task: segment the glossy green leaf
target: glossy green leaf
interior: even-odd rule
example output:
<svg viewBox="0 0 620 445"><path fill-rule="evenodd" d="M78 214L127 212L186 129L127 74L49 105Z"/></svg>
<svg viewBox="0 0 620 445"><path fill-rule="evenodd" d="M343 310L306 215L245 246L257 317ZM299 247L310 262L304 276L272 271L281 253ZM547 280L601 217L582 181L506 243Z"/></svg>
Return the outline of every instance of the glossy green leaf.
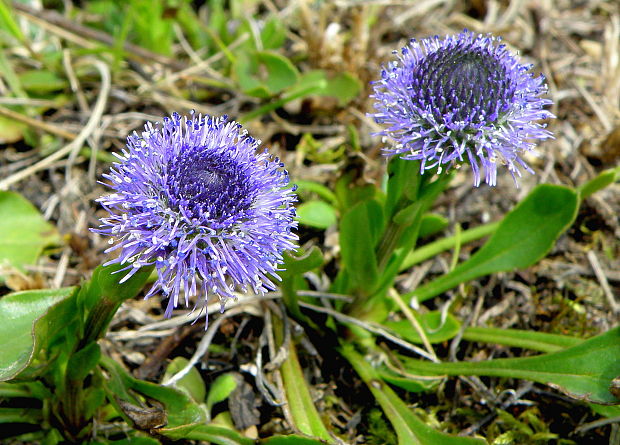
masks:
<svg viewBox="0 0 620 445"><path fill-rule="evenodd" d="M463 340L491 343L514 347L525 348L543 352L555 352L581 343L585 340L579 338L561 335L514 329L508 329L485 327L468 327L463 334Z"/></svg>
<svg viewBox="0 0 620 445"><path fill-rule="evenodd" d="M7 295L0 299L0 349L0 381L12 379L27 367L40 347L45 344L52 332L60 326L64 326L66 321L61 310L53 312L54 308L60 306L74 295L76 288L67 288L18 292Z"/></svg>
<svg viewBox="0 0 620 445"><path fill-rule="evenodd" d="M354 368L368 387L390 421L398 437L398 445L486 445L485 440L454 436L439 432L427 425L417 416L406 405L380 377L376 370L360 355L354 349L351 345L341 347L341 352Z"/></svg>
<svg viewBox="0 0 620 445"><path fill-rule="evenodd" d="M206 400L207 411L211 411L214 405L227 399L236 388L237 386L237 379L235 378L235 374L227 373L219 376L211 383Z"/></svg>
<svg viewBox="0 0 620 445"><path fill-rule="evenodd" d="M115 301L121 302L134 297L141 291L153 270L153 267L142 267L129 279L121 284L120 281L129 271L122 271L127 265L112 264L107 266L98 266L93 272L91 280L83 286L83 291L79 294L87 309L91 309L102 297Z"/></svg>
<svg viewBox="0 0 620 445"><path fill-rule="evenodd" d="M574 221L578 207L578 194L568 187L544 184L537 187L505 217L488 242L469 259L459 265L452 271L405 295L405 297L416 298L419 303L452 288L464 282L493 273L529 267L543 257L551 248L556 240Z"/></svg>
<svg viewBox="0 0 620 445"><path fill-rule="evenodd" d="M55 227L43 219L38 210L28 201L16 192L0 191L0 229L0 263L6 261L13 266L19 268L26 264L34 264L44 248L48 246L60 244L60 237Z"/></svg>
<svg viewBox="0 0 620 445"><path fill-rule="evenodd" d="M198 403L203 403L206 395L206 387L198 369L192 367L190 371L183 377L175 383L175 387L185 391ZM166 381L186 366L189 362L189 360L183 357L175 357L167 367L164 376L163 381Z"/></svg>
<svg viewBox="0 0 620 445"><path fill-rule="evenodd" d="M478 362L461 362L435 363L403 358L404 367L411 373L423 375L477 375L518 378L535 381L552 386L577 399L593 403L608 404L620 404L620 399L614 396L609 390L612 380L620 375L620 326L607 332L560 351L531 357L489 360Z"/></svg>
<svg viewBox="0 0 620 445"><path fill-rule="evenodd" d="M340 242L342 262L354 289L372 289L378 277L378 267L374 247L376 238L378 234L375 228L381 225L382 210L378 203L372 199L357 204L344 214L340 222Z"/></svg>
<svg viewBox="0 0 620 445"><path fill-rule="evenodd" d="M447 313L443 321L441 311L431 311L423 314L415 312L413 314L420 324L428 339L432 343L439 343L450 339L457 335L462 324L451 314ZM382 324L395 332L404 339L414 343L422 343L420 336L409 320L404 319L397 321L387 321Z"/></svg>
<svg viewBox="0 0 620 445"><path fill-rule="evenodd" d="M334 207L324 201L316 200L311 200L303 203L297 206L297 217L300 224L321 229L326 229L337 222L337 216Z"/></svg>

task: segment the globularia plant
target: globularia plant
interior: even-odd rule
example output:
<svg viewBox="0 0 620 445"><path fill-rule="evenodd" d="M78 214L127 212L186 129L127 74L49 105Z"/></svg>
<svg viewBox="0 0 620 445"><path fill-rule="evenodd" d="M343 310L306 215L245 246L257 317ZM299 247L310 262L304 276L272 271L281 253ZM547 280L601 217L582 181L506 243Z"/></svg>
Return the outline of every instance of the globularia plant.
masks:
<svg viewBox="0 0 620 445"><path fill-rule="evenodd" d="M420 232L438 234L448 222L429 213L436 198L446 190L457 166L471 164L475 184L496 185L498 165L505 165L516 182L521 168L531 172L523 156L534 149L535 143L552 137L543 121L550 117L545 83L494 37L465 31L457 35L412 41L381 71L381 79L373 84L374 119L386 128L380 133L390 143L382 149L389 158L385 182L364 185L354 169L343 169L333 192L323 185L304 181L301 191L327 198L314 209L328 209L337 221L339 248L331 268L325 268L321 251L316 246L294 255L297 223L309 223L294 207L296 197L283 164L269 155L240 125L223 117L174 114L159 124L147 123L143 132L131 134L118 162L103 176L113 192L96 200L107 212L95 232L107 236L115 257L95 269L90 280L76 287L16 293L1 298L0 313L16 335L0 339L0 381L0 399L36 398L28 412L0 410L0 421L15 420L41 426L39 431L18 440L51 443L104 440L94 425L109 424L106 434L123 442L157 443L160 438L243 445L276 443L266 439L254 440L211 420L211 407L228 396L236 383L215 381L206 399L203 379L191 362L163 385L140 380L102 353L98 342L122 302L141 293L153 272L156 276L145 296L159 295L169 300L163 315L169 317L180 302L203 308L211 295L224 302L242 293L274 290L281 274L283 305L261 304L266 319L252 374L263 398L273 405L286 404L285 417L297 435L277 439L282 445L338 443L339 437L317 412L298 360L288 317L293 317L318 344L325 363L342 363L329 354L342 354L366 384L392 424L400 445L469 445L485 443L478 438L450 436L430 428L389 386L412 392L430 391L444 376L477 375L527 379L552 386L591 404L619 404L617 378L620 372L620 327L588 340L531 332L467 328L446 308L442 311L419 308L421 303L482 275L528 267L543 257L574 220L580 200L618 179L620 169L608 171L578 189L555 185L540 185L499 222L469 230L425 246L424 259L453 247L457 251L451 270L413 289L399 287L396 277L421 260L422 249L415 249ZM546 353L531 357L482 361L441 362L432 344L463 339L532 349ZM312 295L338 300L318 306L301 297L308 271L321 289ZM457 262L460 244L491 235L488 241L465 261ZM195 354L200 360L213 336L218 319L205 336L206 346ZM377 338L400 347L386 351L378 346ZM271 385L267 372L279 366L281 371ZM264 366L264 345L269 345L271 365ZM312 311L321 312L324 318L315 318Z"/></svg>

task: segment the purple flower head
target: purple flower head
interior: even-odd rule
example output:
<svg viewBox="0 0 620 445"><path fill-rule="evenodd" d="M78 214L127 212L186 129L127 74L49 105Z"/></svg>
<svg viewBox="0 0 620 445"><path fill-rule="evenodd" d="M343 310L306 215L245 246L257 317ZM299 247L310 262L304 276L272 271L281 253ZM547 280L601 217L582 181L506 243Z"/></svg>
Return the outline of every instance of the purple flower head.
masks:
<svg viewBox="0 0 620 445"><path fill-rule="evenodd" d="M551 138L552 134L538 120L555 117L543 108L552 102L541 97L547 90L543 76L533 77L530 65L520 65L515 55L499 42L500 38L487 35L477 35L466 30L458 35L424 39L418 42L414 38L398 55L398 60L390 62L382 71L380 80L373 83L376 112L372 115L377 123L386 124L388 128L379 133L392 139L395 143L393 147L384 149L385 155L397 155L404 159L421 161L421 173L434 168L439 173L453 166L459 167L465 158L471 163L476 187L480 184L482 168L486 184L496 185L497 164L505 164L517 185L516 177L521 175L519 167L533 173L520 155L534 150L534 140Z"/></svg>
<svg viewBox="0 0 620 445"><path fill-rule="evenodd" d="M218 295L223 305L227 297L234 298L233 292L251 290L259 294L274 289L273 280L284 250L295 248L296 235L290 231L297 226L293 204L296 199L287 174L278 158L273 159L266 150L259 152L260 141L254 139L237 123L226 119L192 114L188 119L175 113L169 118L164 118L163 125L147 123L142 134L134 133L128 137L127 146L108 174L104 175L114 192L97 200L110 213L95 232L111 237L108 243L113 244L106 252L121 249L119 257L106 263L126 265L122 270L127 272L120 281L125 281L144 266L154 265L158 273L158 279L147 294L147 298L160 291L169 299L165 315L169 317L183 293L186 307L191 296L199 296L193 307L204 305L208 295Z"/></svg>

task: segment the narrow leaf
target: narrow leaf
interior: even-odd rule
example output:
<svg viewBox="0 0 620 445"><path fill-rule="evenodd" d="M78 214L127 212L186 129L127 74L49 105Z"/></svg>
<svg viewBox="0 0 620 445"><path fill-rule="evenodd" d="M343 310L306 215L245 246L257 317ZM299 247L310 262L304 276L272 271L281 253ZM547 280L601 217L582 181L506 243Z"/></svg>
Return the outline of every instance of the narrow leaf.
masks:
<svg viewBox="0 0 620 445"><path fill-rule="evenodd" d="M415 415L387 384L382 381L374 368L360 355L354 349L350 344L341 348L341 353L349 361L368 387L392 424L398 437L398 445L483 445L487 443L480 439L453 436L439 432L424 423L419 417Z"/></svg>
<svg viewBox="0 0 620 445"><path fill-rule="evenodd" d="M312 397L308 388L300 365L297 356L296 350L293 342L289 342L289 349L287 358L281 367L282 377L288 403L288 406L295 423L295 427L302 433L322 439L333 444L333 440L324 426L313 402Z"/></svg>
<svg viewBox="0 0 620 445"><path fill-rule="evenodd" d="M620 375L620 326L600 335L587 340L577 345L557 352L531 357L489 360L478 362L463 362L435 363L403 358L405 367L409 372L425 375L479 375L518 378L534 381L552 386L577 399L593 403L606 404L620 404L620 399L610 392L612 381Z"/></svg>
<svg viewBox="0 0 620 445"><path fill-rule="evenodd" d="M380 218L382 214L381 208L377 202L372 200L356 203L342 218L340 224L340 241L342 260L344 266L353 284L355 289L372 289L378 277L378 270L377 261L374 249L375 240L378 234L377 228L381 226Z"/></svg>
<svg viewBox="0 0 620 445"><path fill-rule="evenodd" d="M405 297L415 298L420 302L453 288L464 282L493 273L528 267L535 263L549 251L558 237L567 229L574 220L578 207L578 194L568 187L544 184L537 187L505 217L489 241L468 260L460 264L452 271L405 295Z"/></svg>
<svg viewBox="0 0 620 445"><path fill-rule="evenodd" d="M555 352L582 343L584 340L574 337L562 335L537 332L514 329L505 329L485 327L468 327L463 334L463 340L491 343L514 347L525 348L543 352Z"/></svg>

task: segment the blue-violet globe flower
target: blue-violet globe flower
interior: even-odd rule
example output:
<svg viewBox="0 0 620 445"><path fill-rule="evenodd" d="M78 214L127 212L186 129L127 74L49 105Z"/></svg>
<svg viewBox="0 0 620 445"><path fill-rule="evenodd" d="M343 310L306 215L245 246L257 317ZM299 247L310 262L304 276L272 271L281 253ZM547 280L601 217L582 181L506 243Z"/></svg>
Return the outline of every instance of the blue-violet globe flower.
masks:
<svg viewBox="0 0 620 445"><path fill-rule="evenodd" d="M465 30L461 33L441 39L437 36L419 41L413 40L397 54L397 59L383 68L380 80L373 83L376 112L372 114L376 122L388 125L380 134L393 140L393 146L384 148L384 154L399 156L404 159L420 161L422 174L425 170L434 169L439 173L453 166L459 167L465 160L471 164L476 187L481 183L481 169L487 184L496 186L497 164L505 165L517 184L517 176L521 175L519 167L533 173L522 157L524 153L534 151L534 140L544 140L553 136L539 120L555 117L544 108L552 102L541 97L548 91L543 76L534 77L530 71L533 66L520 64L515 56L500 42L500 38L489 35L479 35Z"/></svg>
<svg viewBox="0 0 620 445"><path fill-rule="evenodd" d="M114 192L97 200L111 215L101 219L100 228L93 231L111 237L109 243L114 245L105 252L121 249L119 256L105 264L121 264L126 272L120 281L125 281L142 267L154 265L159 275L145 298L160 292L169 299L165 315L169 317L183 295L187 307L191 297L197 296L194 307L204 306L209 295L218 295L223 305L236 291L246 292L250 289L258 295L272 289L283 251L294 248L297 237L291 230L297 226L293 204L296 198L283 164L265 151L259 151L260 141L254 139L237 123L226 118L195 115L182 118L176 113L164 119L163 125L147 123L143 132L130 135L117 163L104 175Z"/></svg>

